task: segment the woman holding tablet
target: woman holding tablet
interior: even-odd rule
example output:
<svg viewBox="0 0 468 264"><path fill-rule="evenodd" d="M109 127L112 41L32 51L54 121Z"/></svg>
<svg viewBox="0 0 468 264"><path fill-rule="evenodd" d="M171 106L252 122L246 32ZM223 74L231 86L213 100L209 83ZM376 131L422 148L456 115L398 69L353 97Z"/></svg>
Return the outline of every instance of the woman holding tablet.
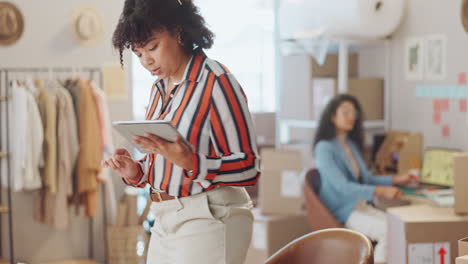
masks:
<svg viewBox="0 0 468 264"><path fill-rule="evenodd" d="M147 120L168 120L191 145L192 149L181 142L182 138L176 138L173 143L163 140L151 134L133 138L143 151L150 153L141 160L135 162L126 149L117 149L110 159L103 161L103 166L110 167L121 176L126 184L137 187L151 186L152 211L156 218L149 247L147 263L195 264L200 263L226 263L243 264L250 242L253 222L251 211L252 203L243 186L255 185L260 175L259 161L252 122L245 95L233 74L222 64L207 57L202 50L212 47L214 34L205 26L204 20L191 0L126 0L123 11L113 36L113 45L119 50L122 63L122 52L129 47L139 58L142 65L157 78L152 88L146 115Z"/></svg>

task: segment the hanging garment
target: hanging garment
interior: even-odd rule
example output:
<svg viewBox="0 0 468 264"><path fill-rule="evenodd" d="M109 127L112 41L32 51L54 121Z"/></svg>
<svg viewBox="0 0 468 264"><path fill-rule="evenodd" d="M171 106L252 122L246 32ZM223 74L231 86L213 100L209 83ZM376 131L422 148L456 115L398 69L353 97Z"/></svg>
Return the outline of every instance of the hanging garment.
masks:
<svg viewBox="0 0 468 264"><path fill-rule="evenodd" d="M73 103L73 107L75 111L77 123L77 130L79 133L79 124L80 126L79 117L80 114L78 109L79 101L80 88L79 86L78 79L67 79L64 83L64 87L70 93ZM69 203L75 208L75 215L79 216L80 212L80 195L78 191L78 162L77 162L73 171L72 186L73 190L72 195L69 199Z"/></svg>
<svg viewBox="0 0 468 264"><path fill-rule="evenodd" d="M12 81L10 87L11 91L10 114L9 118L11 123L9 134L11 145L11 186L13 191L32 190L40 189L42 185L39 168L43 166L42 153L42 146L44 138L43 127L38 107L33 92L35 88L32 83L28 83L29 88L16 81ZM6 186L8 185L7 176L2 177L2 181Z"/></svg>
<svg viewBox="0 0 468 264"><path fill-rule="evenodd" d="M72 184L73 178L73 172L79 153L79 143L76 116L71 95L66 89L60 86L60 84L54 81L49 83L48 86L53 86L56 92L57 104L57 150L58 162L57 185L57 192L54 194L49 194L47 200L53 209L51 213L51 224L54 228L62 230L68 228L68 197L72 196L73 192L73 188Z"/></svg>
<svg viewBox="0 0 468 264"><path fill-rule="evenodd" d="M42 172L42 177L44 185L49 193L56 193L57 189L57 118L57 113L56 100L54 91L45 87L43 81L36 81L35 84L39 90L38 103L41 114L44 127L45 136L44 149L45 164L44 169Z"/></svg>
<svg viewBox="0 0 468 264"><path fill-rule="evenodd" d="M78 102L78 113L80 150L77 169L77 190L80 195L82 203L85 207L85 212L86 216L93 216L96 214L97 197L98 186L97 177L100 172L101 168L102 151L101 150L102 143L99 135L100 126L99 122L97 106L93 97L92 88L88 82L83 80L79 80L78 83L80 91Z"/></svg>
<svg viewBox="0 0 468 264"><path fill-rule="evenodd" d="M90 83L92 88L94 98L98 109L100 126L100 131L102 146L103 159L109 158L112 154L114 150L112 135L112 131L111 122L106 95L102 89L98 87L95 83ZM110 168L102 168L100 173L98 175L98 182L105 182L105 201L107 206L108 224L114 224L117 213L117 203L113 181L111 172L112 173Z"/></svg>

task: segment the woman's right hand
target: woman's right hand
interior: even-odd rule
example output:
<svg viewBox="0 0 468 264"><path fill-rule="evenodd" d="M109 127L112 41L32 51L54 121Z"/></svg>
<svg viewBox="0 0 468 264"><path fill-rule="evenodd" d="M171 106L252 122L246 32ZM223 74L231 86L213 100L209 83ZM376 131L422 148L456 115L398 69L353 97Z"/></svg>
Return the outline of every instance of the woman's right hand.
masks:
<svg viewBox="0 0 468 264"><path fill-rule="evenodd" d="M124 178L131 179L137 177L138 171L137 165L131 156L129 152L125 149L116 149L110 158L101 162L102 167L107 168L109 167L122 177Z"/></svg>
<svg viewBox="0 0 468 264"><path fill-rule="evenodd" d="M375 191L375 196L382 197L387 199L391 199L391 200L400 198L402 194L402 192L399 188L391 186L376 186Z"/></svg>

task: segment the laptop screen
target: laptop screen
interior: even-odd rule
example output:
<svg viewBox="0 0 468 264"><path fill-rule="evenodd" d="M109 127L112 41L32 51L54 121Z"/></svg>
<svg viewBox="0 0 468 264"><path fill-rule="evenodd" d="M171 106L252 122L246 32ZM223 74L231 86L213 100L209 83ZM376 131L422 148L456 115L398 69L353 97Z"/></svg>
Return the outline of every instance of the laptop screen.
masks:
<svg viewBox="0 0 468 264"><path fill-rule="evenodd" d="M453 157L455 153L459 152L458 150L437 148L427 148L424 153L423 166L421 176L420 183L430 184L453 187L454 180L453 171Z"/></svg>

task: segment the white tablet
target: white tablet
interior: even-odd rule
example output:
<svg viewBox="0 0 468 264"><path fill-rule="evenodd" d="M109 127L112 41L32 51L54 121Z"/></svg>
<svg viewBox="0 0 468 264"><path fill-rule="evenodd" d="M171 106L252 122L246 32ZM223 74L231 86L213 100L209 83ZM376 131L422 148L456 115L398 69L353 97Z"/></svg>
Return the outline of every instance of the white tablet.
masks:
<svg viewBox="0 0 468 264"><path fill-rule="evenodd" d="M152 120L148 121L120 121L112 122L114 127L120 134L137 148L140 152L144 153L137 144L133 143L133 136L146 136L143 134L148 133L153 134L161 138L170 142L173 142L175 137L180 136L189 147L190 145L178 131L171 123L170 121L162 120Z"/></svg>

